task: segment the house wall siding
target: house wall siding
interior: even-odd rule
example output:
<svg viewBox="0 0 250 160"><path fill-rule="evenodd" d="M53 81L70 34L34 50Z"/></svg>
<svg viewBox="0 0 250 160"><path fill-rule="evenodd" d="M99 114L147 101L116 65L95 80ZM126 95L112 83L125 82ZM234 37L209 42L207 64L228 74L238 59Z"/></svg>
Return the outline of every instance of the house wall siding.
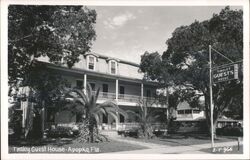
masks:
<svg viewBox="0 0 250 160"><path fill-rule="evenodd" d="M79 58L80 58L80 61L76 63L75 63L73 68L86 69L87 67L86 57L85 59L84 56L81 55Z"/></svg>
<svg viewBox="0 0 250 160"><path fill-rule="evenodd" d="M104 73L109 73L109 67L107 61L103 59L99 58L98 59L96 68L98 69L95 71L99 72Z"/></svg>
<svg viewBox="0 0 250 160"><path fill-rule="evenodd" d="M122 76L130 77L138 79L142 79L143 78L143 74L138 72L139 70L139 68L135 66L130 65L122 63L119 63L118 66L118 74Z"/></svg>

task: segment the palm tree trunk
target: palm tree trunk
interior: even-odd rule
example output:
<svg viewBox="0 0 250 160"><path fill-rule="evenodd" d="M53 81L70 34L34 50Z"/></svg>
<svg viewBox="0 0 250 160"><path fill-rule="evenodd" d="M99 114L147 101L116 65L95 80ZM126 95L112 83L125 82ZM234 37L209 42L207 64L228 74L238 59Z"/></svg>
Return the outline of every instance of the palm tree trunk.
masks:
<svg viewBox="0 0 250 160"><path fill-rule="evenodd" d="M90 138L90 142L93 143L94 141L94 137L93 128L90 124L89 129L90 136L89 134Z"/></svg>
<svg viewBox="0 0 250 160"><path fill-rule="evenodd" d="M89 134L90 138L90 142L93 143L94 141L94 133L95 119L92 117L90 117L89 126L89 130L90 136Z"/></svg>

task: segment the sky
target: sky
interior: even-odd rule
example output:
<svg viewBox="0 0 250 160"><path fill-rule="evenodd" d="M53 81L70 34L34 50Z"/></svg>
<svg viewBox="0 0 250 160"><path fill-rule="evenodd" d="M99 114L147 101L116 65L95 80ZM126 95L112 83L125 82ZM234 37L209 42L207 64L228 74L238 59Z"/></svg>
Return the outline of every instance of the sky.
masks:
<svg viewBox="0 0 250 160"><path fill-rule="evenodd" d="M91 51L100 54L137 63L139 64L141 56L146 51L153 52L158 51L160 54L167 49L166 41L170 38L175 29L183 25L189 25L196 20L200 21L200 22L211 18L214 13L218 13L226 6L127 6L88 6L88 8L97 10L97 18L95 27L97 36L93 44ZM231 7L231 9L240 9L240 7Z"/></svg>

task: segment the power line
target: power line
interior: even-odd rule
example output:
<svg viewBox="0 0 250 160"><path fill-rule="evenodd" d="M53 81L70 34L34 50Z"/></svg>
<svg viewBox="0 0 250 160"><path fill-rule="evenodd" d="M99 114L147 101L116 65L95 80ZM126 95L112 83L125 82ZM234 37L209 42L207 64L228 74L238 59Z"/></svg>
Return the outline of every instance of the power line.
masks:
<svg viewBox="0 0 250 160"><path fill-rule="evenodd" d="M229 61L233 63L235 61L233 61L218 51L211 47L212 51L213 50L220 55Z"/></svg>
<svg viewBox="0 0 250 160"><path fill-rule="evenodd" d="M219 66L213 67L213 70L221 68L227 66L234 64L242 63L244 61L242 60L238 60L240 61L231 62L233 63L224 64Z"/></svg>

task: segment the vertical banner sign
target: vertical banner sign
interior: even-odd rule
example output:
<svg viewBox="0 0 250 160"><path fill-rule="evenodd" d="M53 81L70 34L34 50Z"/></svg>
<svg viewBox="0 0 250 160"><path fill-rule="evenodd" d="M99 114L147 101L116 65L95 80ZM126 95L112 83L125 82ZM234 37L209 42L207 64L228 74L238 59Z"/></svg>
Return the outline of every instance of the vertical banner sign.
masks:
<svg viewBox="0 0 250 160"><path fill-rule="evenodd" d="M235 79L238 79L238 64L234 64L229 66L224 66L217 68L213 70L213 82L216 83L227 81Z"/></svg>

